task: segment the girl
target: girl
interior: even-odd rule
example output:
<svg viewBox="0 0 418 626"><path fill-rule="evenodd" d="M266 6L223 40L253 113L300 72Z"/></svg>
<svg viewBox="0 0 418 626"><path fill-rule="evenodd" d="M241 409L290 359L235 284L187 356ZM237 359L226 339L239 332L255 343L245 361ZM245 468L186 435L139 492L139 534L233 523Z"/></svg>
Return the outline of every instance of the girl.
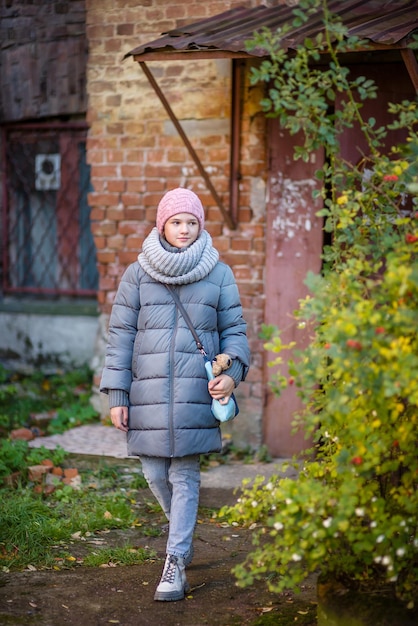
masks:
<svg viewBox="0 0 418 626"><path fill-rule="evenodd" d="M178 188L166 193L158 204L156 226L145 240L137 261L129 266L122 277L112 309L109 325L109 337L100 391L108 394L111 420L115 427L127 433L128 455L139 456L145 478L169 521L165 565L154 599L160 601L182 600L188 588L185 571L193 556L193 534L197 519L200 483L200 455L222 450L220 424L211 413L211 398L226 401L240 381L245 379L249 365L249 350L238 290L231 268L220 261L209 234L204 228L204 209L198 196L188 189ZM208 383L201 353L197 349L193 336L166 285L174 287L210 359L221 352L229 355L233 362L227 371Z"/></svg>

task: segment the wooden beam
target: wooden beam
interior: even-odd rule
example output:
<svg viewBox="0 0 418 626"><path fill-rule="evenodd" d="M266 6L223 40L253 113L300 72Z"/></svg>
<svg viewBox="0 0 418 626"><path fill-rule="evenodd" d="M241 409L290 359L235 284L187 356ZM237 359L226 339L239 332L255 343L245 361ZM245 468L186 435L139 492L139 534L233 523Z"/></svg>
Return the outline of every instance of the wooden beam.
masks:
<svg viewBox="0 0 418 626"><path fill-rule="evenodd" d="M132 55L129 54L125 55L124 59L130 56L133 56L133 60L138 62L179 60L184 61L189 59L194 60L225 59L246 59L253 58L257 55L248 54L244 52L233 52L218 50L174 50L170 48L165 48L157 51L145 52L138 54L133 53Z"/></svg>
<svg viewBox="0 0 418 626"><path fill-rule="evenodd" d="M414 87L418 94L418 64L417 59L413 50L409 48L401 49L401 55Z"/></svg>

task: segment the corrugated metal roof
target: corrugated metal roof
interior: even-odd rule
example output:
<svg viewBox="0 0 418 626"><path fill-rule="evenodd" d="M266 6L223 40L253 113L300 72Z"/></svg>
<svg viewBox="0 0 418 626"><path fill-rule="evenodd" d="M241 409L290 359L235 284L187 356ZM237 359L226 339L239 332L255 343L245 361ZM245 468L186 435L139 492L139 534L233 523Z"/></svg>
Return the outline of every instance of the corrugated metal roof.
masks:
<svg viewBox="0 0 418 626"><path fill-rule="evenodd" d="M293 20L293 8L285 5L269 8L261 5L253 8L238 7L206 19L171 30L158 39L136 47L125 56L145 57L157 53L205 51L209 53L218 52L246 55L246 41L252 39L254 33L266 27L272 32ZM331 13L339 15L346 26L350 36L355 35L363 39L368 39L376 45L399 47L408 35L418 28L418 0L329 0L328 7ZM322 9L309 18L305 25L288 33L282 44L288 48L293 48L307 37L313 37L323 29ZM263 49L251 50L251 55L261 57L267 55Z"/></svg>

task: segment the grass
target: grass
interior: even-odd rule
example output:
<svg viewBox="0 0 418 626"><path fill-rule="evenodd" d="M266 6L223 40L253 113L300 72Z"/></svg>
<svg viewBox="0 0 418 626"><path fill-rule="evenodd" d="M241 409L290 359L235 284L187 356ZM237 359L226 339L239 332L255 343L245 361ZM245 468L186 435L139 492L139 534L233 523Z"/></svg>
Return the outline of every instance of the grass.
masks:
<svg viewBox="0 0 418 626"><path fill-rule="evenodd" d="M2 506L0 518L0 567L4 571L52 568L57 569L68 568L81 563L88 566L107 563L124 564L140 563L153 556L153 552L131 545L140 537L159 536L164 521L162 512L154 503L145 488L146 482L139 470L118 466L109 467L100 462L98 468L80 470L81 487L76 489L69 485L59 484L54 492L47 496L35 492L24 471L17 488L3 487L0 491ZM111 532L121 533L116 547L106 545L106 535ZM51 458L51 450L36 449L37 460L43 456ZM64 465L66 453L62 451L57 455ZM10 442L18 445L21 453L26 442Z"/></svg>
<svg viewBox="0 0 418 626"><path fill-rule="evenodd" d="M0 366L0 498L2 502L0 518L0 567L3 571L51 568L57 569L68 568L81 563L89 567L108 564L127 565L139 563L154 556L152 552L135 546L135 537L159 537L165 519L159 506L149 494L147 483L139 469L99 461L97 467L80 469L81 487L77 488L60 483L47 497L44 492L36 493L29 479L28 467L39 464L47 458L56 466L65 467L69 455L60 447L52 451L44 448L30 448L26 441L9 439L10 430L24 426L30 427L33 413L52 413L56 416L49 421L46 434L53 434L98 418L90 403L92 376L88 368L48 375L41 372L25 375L9 372ZM255 460L269 460L265 450L260 449L256 455L250 448L243 450L236 448L227 441L223 453L201 456L202 471L215 464L221 464L236 460L249 463ZM112 546L106 544L106 533L120 532L123 545ZM12 475L18 476L10 484L4 480Z"/></svg>
<svg viewBox="0 0 418 626"><path fill-rule="evenodd" d="M62 371L51 374L36 372L25 374L9 371L0 365L0 435L7 436L10 431L22 427L30 427L34 425L33 415L40 414L50 415L46 429L47 434L61 433L70 428L97 420L98 414L90 403L92 380L92 373L87 366L66 372Z"/></svg>

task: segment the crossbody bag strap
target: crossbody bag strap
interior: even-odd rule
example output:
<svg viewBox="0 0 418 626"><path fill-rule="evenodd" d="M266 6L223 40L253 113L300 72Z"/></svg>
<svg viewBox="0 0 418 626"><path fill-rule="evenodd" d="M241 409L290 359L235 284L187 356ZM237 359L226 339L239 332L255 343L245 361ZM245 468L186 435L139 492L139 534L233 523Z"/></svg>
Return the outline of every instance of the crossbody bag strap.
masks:
<svg viewBox="0 0 418 626"><path fill-rule="evenodd" d="M164 284L171 294L177 306L181 313L191 332L196 343L198 349L204 357L206 357L206 353L202 343L201 343L196 331L193 325L189 316L180 300L178 295L174 288L167 284Z"/></svg>

